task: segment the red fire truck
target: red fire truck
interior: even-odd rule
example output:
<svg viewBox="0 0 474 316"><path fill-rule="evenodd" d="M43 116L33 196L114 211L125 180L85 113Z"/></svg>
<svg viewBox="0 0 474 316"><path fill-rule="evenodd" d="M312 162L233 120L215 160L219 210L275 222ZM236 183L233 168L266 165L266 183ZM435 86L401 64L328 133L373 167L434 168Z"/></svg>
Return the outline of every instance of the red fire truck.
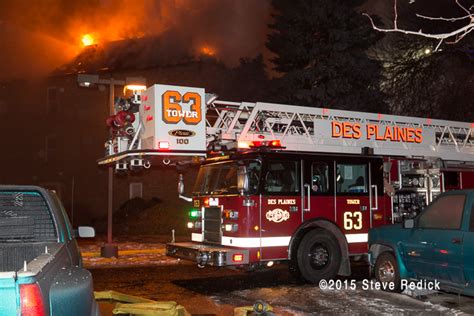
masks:
<svg viewBox="0 0 474 316"><path fill-rule="evenodd" d="M99 164L114 164L117 171L149 165L153 161L160 160L179 169L189 163L199 161L200 167L191 198L183 197L184 185L180 182L180 196L191 203L188 226L191 231L191 242L172 242L167 245L167 255L193 260L200 266L222 266L269 267L278 262L288 262L291 269L309 282L351 274L350 258L363 258L367 253L367 237L370 228L399 222L405 218L413 217L441 192L452 189L474 188L474 124L418 118L265 103L227 102L196 88L155 85L130 99L139 104L138 118L128 133L112 132L107 155Z"/></svg>

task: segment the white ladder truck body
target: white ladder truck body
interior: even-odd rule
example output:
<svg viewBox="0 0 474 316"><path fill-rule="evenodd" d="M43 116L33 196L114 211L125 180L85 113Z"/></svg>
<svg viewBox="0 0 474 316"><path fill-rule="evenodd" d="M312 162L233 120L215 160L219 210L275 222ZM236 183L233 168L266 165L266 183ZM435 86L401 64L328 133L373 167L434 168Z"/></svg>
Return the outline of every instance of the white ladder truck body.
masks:
<svg viewBox="0 0 474 316"><path fill-rule="evenodd" d="M221 101L199 88L154 85L142 92L134 92L133 97L116 108L122 112L135 112L139 119L123 124L111 124L112 136L108 143L106 156L98 162L102 165L115 164L116 171L147 167L155 161L178 166L191 162L201 164L191 201L189 227L192 242L167 244L167 255L194 260L200 265L256 267L286 261L308 281L315 283L318 279L350 274L350 256L359 257L367 254L367 238L370 227L399 222L415 216L442 191L453 189L474 188L474 124L450 121L277 104Z"/></svg>

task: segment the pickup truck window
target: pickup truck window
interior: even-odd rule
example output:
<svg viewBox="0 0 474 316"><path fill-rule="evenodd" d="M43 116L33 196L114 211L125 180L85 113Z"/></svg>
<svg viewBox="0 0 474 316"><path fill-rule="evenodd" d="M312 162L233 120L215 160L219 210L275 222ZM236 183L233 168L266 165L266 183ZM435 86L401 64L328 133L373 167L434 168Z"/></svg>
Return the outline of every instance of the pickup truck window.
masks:
<svg viewBox="0 0 474 316"><path fill-rule="evenodd" d="M440 198L434 202L420 215L418 228L450 229L453 230L460 229L462 219L465 200L465 195L447 195Z"/></svg>
<svg viewBox="0 0 474 316"><path fill-rule="evenodd" d="M0 242L31 241L56 241L57 238L55 226L49 207L45 199L39 192L33 191L0 191Z"/></svg>

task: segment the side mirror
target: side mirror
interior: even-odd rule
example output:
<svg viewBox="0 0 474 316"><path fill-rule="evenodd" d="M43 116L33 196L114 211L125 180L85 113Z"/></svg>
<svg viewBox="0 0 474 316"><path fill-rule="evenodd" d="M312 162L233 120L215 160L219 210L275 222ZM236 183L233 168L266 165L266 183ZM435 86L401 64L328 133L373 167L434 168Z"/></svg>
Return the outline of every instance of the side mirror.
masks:
<svg viewBox="0 0 474 316"><path fill-rule="evenodd" d="M93 227L85 226L79 226L77 230L77 236L75 237L86 238L94 238L95 236L95 230Z"/></svg>
<svg viewBox="0 0 474 316"><path fill-rule="evenodd" d="M391 171L392 163L390 162L384 162L383 165L383 172L385 173L389 173Z"/></svg>
<svg viewBox="0 0 474 316"><path fill-rule="evenodd" d="M248 191L249 187L249 184L247 174L247 170L246 166L239 166L238 170L237 179L237 186L240 193L242 194L247 191Z"/></svg>
<svg viewBox="0 0 474 316"><path fill-rule="evenodd" d="M406 229L413 229L415 225L414 226L415 222L414 219L405 219L403 223L403 228Z"/></svg>
<svg viewBox="0 0 474 316"><path fill-rule="evenodd" d="M183 174L179 174L178 189L178 194L179 198L180 198L186 201L187 202L192 202L192 198L191 198L184 196L183 195L185 187L184 184L184 179Z"/></svg>
<svg viewBox="0 0 474 316"><path fill-rule="evenodd" d="M183 174L179 174L178 191L179 195L182 195L184 192L184 179Z"/></svg>

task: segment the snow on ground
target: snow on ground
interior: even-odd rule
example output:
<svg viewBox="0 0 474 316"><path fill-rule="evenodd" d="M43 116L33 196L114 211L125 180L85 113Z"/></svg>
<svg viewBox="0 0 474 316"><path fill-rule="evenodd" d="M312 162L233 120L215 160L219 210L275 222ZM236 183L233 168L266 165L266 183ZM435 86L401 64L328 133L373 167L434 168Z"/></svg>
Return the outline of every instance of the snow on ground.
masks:
<svg viewBox="0 0 474 316"><path fill-rule="evenodd" d="M397 294L374 290L339 290L335 291L325 290L321 290L316 286L307 285L299 286L286 286L267 288L250 289L228 293L224 296L214 296L213 299L218 303L237 305L250 305L257 300L261 300L267 303L288 315L335 314L366 315L410 315L414 314L421 315L466 315L470 312L462 312L456 309L446 307L436 303L421 301L402 294Z"/></svg>

